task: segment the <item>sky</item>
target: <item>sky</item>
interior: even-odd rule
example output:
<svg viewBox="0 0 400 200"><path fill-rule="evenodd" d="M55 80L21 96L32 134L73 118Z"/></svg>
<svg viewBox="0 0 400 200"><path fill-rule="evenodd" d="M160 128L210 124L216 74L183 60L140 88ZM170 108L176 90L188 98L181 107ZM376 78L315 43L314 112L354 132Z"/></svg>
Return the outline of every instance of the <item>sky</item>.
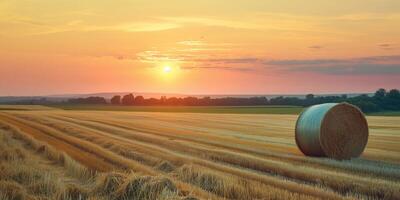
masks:
<svg viewBox="0 0 400 200"><path fill-rule="evenodd" d="M148 92L194 94L288 94L372 92L379 88L400 88L400 0L282 0L278 1L270 0L204 0L200 1L188 0L113 0L84 0L80 1L60 0L0 0L0 96L19 95L44 95L74 93L119 92Z"/></svg>

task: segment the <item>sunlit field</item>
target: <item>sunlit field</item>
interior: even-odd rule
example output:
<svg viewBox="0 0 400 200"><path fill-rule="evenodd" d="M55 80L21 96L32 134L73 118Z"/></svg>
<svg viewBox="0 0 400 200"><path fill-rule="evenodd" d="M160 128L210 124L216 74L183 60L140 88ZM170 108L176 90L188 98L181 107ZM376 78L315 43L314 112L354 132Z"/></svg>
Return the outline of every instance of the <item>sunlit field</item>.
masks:
<svg viewBox="0 0 400 200"><path fill-rule="evenodd" d="M294 138L294 129L297 114L235 114L164 112L132 112L81 110L66 110L44 107L9 107L0 109L0 198L12 196L16 199L208 199L400 199L400 137L400 117L367 116L370 132L369 141L366 149L360 158L347 161L337 161L325 158L312 158L303 156L296 146Z"/></svg>
<svg viewBox="0 0 400 200"><path fill-rule="evenodd" d="M55 105L56 108L67 110L83 110L106 111L122 111L145 112L167 112L190 113L219 113L242 114L298 114L304 109L299 106L132 106L98 105Z"/></svg>
<svg viewBox="0 0 400 200"><path fill-rule="evenodd" d="M151 112L192 113L205 113L228 114L288 114L297 115L301 113L304 108L299 106L132 106L110 105L70 105L66 104L64 105L53 105L53 107L65 110L88 111L112 111L135 112ZM386 111L382 112L365 113L368 115L373 116L400 116L400 112L392 111ZM12 109L17 110L24 110L25 106L20 106L16 108L13 108L9 106L0 105L0 110L8 110ZM44 107L38 106L34 106L34 109L47 109Z"/></svg>

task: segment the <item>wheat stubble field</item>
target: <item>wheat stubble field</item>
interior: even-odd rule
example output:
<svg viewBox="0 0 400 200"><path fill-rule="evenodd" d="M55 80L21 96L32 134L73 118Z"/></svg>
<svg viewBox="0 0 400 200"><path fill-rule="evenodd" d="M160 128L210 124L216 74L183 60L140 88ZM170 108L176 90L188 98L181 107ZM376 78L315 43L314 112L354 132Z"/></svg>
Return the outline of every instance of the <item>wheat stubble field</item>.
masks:
<svg viewBox="0 0 400 200"><path fill-rule="evenodd" d="M296 147L294 139L294 126L298 115L171 113L142 112L88 111L69 111L36 107L31 110L29 106L17 109L3 108L0 112L0 199L249 199L400 199L400 117L367 117L370 130L369 142L361 158L348 161L338 161L322 158L305 157Z"/></svg>

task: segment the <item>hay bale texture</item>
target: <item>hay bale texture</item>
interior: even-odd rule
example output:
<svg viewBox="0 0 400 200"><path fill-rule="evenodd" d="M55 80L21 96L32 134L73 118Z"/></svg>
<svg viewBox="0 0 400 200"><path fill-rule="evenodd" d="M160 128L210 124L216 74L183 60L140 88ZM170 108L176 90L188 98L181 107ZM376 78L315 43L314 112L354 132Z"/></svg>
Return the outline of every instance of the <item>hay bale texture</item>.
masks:
<svg viewBox="0 0 400 200"><path fill-rule="evenodd" d="M295 133L296 143L299 148L306 156L327 157L341 160L348 159L360 156L364 150L368 140L368 127L366 119L363 113L356 107L347 103L328 103L312 106L303 111L297 120Z"/></svg>

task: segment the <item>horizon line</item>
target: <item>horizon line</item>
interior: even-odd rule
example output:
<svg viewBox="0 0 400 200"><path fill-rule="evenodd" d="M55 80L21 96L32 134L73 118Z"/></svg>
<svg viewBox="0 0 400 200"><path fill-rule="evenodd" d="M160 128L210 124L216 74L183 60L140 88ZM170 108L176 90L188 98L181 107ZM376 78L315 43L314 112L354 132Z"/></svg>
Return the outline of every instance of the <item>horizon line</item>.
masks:
<svg viewBox="0 0 400 200"><path fill-rule="evenodd" d="M376 92L374 91L362 92L358 91L356 92L326 92L312 93L308 92L300 93L235 93L214 93L208 94L200 93L196 94L190 93L192 94L186 93L178 93L170 92L172 93L152 92L99 92L77 93L73 93L55 94L33 95L5 95L7 96L0 95L0 97L53 97L53 98L65 96L70 96L77 95L75 96L85 95L108 94L136 94L143 95L143 96L147 94L152 95L150 94L157 95L155 94L170 96L168 95L190 96L277 96L282 95L280 96L303 95L311 94L316 95L327 95L350 94L372 94Z"/></svg>

